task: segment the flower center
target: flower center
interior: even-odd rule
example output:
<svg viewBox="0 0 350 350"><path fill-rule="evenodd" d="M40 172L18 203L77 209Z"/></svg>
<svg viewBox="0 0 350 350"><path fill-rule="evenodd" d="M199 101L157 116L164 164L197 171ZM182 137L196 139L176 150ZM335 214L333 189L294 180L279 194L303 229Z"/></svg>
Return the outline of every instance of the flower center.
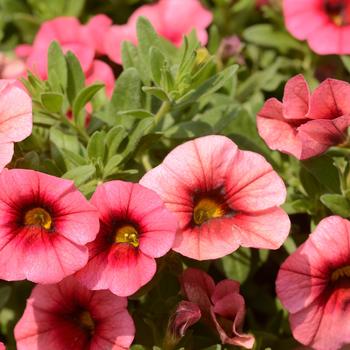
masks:
<svg viewBox="0 0 350 350"><path fill-rule="evenodd" d="M120 227L116 230L115 238L115 242L118 243L127 243L133 245L134 247L138 247L139 245L138 233L134 226L130 225L131 224L127 224Z"/></svg>
<svg viewBox="0 0 350 350"><path fill-rule="evenodd" d="M95 327L95 323L90 313L91 312L84 310L86 311L83 311L79 314L78 319L79 326L86 331L91 334L93 334Z"/></svg>
<svg viewBox="0 0 350 350"><path fill-rule="evenodd" d="M331 277L331 281L334 282L335 282L341 278L346 277L350 277L350 265L343 267L336 270L332 273Z"/></svg>
<svg viewBox="0 0 350 350"><path fill-rule="evenodd" d="M42 208L38 207L30 210L25 213L24 222L25 226L39 226L47 230L50 230L52 226L52 219L49 213L44 209Z"/></svg>
<svg viewBox="0 0 350 350"><path fill-rule="evenodd" d="M324 0L324 8L328 15L334 23L338 26L342 26L349 25L350 23L350 5L347 0Z"/></svg>
<svg viewBox="0 0 350 350"><path fill-rule="evenodd" d="M208 197L202 197L196 204L194 208L193 215L193 220L196 225L200 225L209 220L215 218L219 218L223 216L227 213L225 206L221 203L217 199Z"/></svg>

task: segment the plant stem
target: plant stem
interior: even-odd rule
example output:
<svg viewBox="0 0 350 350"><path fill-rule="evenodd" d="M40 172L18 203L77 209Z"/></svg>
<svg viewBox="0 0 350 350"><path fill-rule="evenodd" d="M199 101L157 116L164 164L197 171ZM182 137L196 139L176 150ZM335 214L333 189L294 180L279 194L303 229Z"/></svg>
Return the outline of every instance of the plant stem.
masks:
<svg viewBox="0 0 350 350"><path fill-rule="evenodd" d="M161 121L170 109L171 105L171 102L167 101L164 101L161 106L156 115L155 116L154 123L155 127L158 126Z"/></svg>

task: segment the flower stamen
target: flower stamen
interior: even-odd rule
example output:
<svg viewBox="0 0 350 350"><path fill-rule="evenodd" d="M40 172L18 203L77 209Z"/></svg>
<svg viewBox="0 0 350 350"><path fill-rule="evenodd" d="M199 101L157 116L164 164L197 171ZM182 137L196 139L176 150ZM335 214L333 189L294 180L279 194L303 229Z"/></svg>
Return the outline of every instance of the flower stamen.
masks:
<svg viewBox="0 0 350 350"><path fill-rule="evenodd" d="M334 282L335 282L341 278L346 277L350 277L350 266L345 266L343 267L338 269L333 272L331 276L331 281Z"/></svg>
<svg viewBox="0 0 350 350"><path fill-rule="evenodd" d="M38 207L30 210L25 213L24 222L25 226L39 226L47 230L50 230L52 226L52 219L49 213L44 209L42 208Z"/></svg>
<svg viewBox="0 0 350 350"><path fill-rule="evenodd" d="M93 334L93 333L95 329L95 323L90 313L90 312L85 310L80 313L78 317L78 322L80 327L88 332L88 333Z"/></svg>
<svg viewBox="0 0 350 350"><path fill-rule="evenodd" d="M134 226L130 225L124 225L119 228L116 231L115 239L115 243L126 243L130 244L135 247L139 247L138 233Z"/></svg>
<svg viewBox="0 0 350 350"><path fill-rule="evenodd" d="M201 199L200 199L196 205L195 205L193 213L193 219L196 225L200 225L209 220L215 218L219 218L225 215L226 213L225 206L216 200L211 198L207 198L205 197Z"/></svg>

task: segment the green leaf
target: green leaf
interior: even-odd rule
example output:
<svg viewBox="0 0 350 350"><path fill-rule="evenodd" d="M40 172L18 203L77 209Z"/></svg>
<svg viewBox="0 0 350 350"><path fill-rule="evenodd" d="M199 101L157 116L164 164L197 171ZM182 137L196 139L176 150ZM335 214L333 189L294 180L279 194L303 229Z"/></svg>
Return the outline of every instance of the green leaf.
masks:
<svg viewBox="0 0 350 350"><path fill-rule="evenodd" d="M66 168L71 165L68 159L63 158L63 148L77 154L80 154L81 146L79 142L77 134L68 133L64 132L60 129L56 127L51 127L49 137L52 144L51 149L51 154L53 159L56 164L62 171L66 171Z"/></svg>
<svg viewBox="0 0 350 350"><path fill-rule="evenodd" d="M350 217L350 203L348 199L339 194L325 194L320 197L321 202L336 215L339 215L345 218Z"/></svg>
<svg viewBox="0 0 350 350"><path fill-rule="evenodd" d="M72 52L68 51L66 57L68 72L67 95L70 102L72 104L79 91L83 89L85 84L85 76L80 64L79 60L77 58Z"/></svg>
<svg viewBox="0 0 350 350"><path fill-rule="evenodd" d="M109 159L103 170L103 177L106 178L114 173L118 170L118 166L123 160L123 159L122 155L118 154L115 154Z"/></svg>
<svg viewBox="0 0 350 350"><path fill-rule="evenodd" d="M124 70L118 78L116 82L111 101L109 109L109 113L111 114L111 119L116 113L133 109L139 109L141 106L141 81L138 73L135 68L129 68Z"/></svg>
<svg viewBox="0 0 350 350"><path fill-rule="evenodd" d="M9 300L11 293L12 290L10 286L4 286L0 288L0 309L4 307L8 300Z"/></svg>
<svg viewBox="0 0 350 350"><path fill-rule="evenodd" d="M102 84L94 84L87 87L80 91L74 100L73 105L73 115L76 121L78 126L83 127L84 125L84 114L80 113L86 104L93 98L96 93L104 87L104 85Z"/></svg>
<svg viewBox="0 0 350 350"><path fill-rule="evenodd" d="M149 129L153 124L154 119L152 118L145 118L140 121L130 136L129 139L128 143L126 147L122 153L123 158L128 158L131 154L131 153L135 151L143 135L144 136L149 130Z"/></svg>
<svg viewBox="0 0 350 350"><path fill-rule="evenodd" d="M337 168L333 164L333 159L325 155L323 156L314 158L307 160L301 162L302 166L315 177L320 184L330 193L340 193L340 182Z"/></svg>
<svg viewBox="0 0 350 350"><path fill-rule="evenodd" d="M129 115L139 119L147 118L152 117L154 117L154 115L148 111L143 109L136 109L134 110L127 110L122 112L118 112L118 115L122 116L125 115Z"/></svg>
<svg viewBox="0 0 350 350"><path fill-rule="evenodd" d="M40 98L41 96L41 101L46 110L52 113L60 113L62 108L64 97L62 94L56 93L41 93Z"/></svg>
<svg viewBox="0 0 350 350"><path fill-rule="evenodd" d="M165 57L164 56L159 49L155 47L151 47L150 52L150 65L153 79L159 86L161 79L161 68L165 65L166 61Z"/></svg>
<svg viewBox="0 0 350 350"><path fill-rule="evenodd" d="M344 65L344 66L349 73L350 73L350 56L340 56L341 59Z"/></svg>
<svg viewBox="0 0 350 350"><path fill-rule="evenodd" d="M122 127L122 126L118 125L109 130L108 134L107 132L106 141L106 146L107 144L108 154L107 159L111 158L113 156L118 152L119 147L128 134L126 130Z"/></svg>
<svg viewBox="0 0 350 350"><path fill-rule="evenodd" d="M250 272L251 262L251 251L249 248L245 248L241 247L240 249L233 253L222 258L222 264L226 277L236 280L242 283L246 280Z"/></svg>
<svg viewBox="0 0 350 350"><path fill-rule="evenodd" d="M100 158L102 161L104 158L106 149L105 145L105 141L106 135L104 131L96 131L91 137L88 144L87 149L88 155L90 159L96 159Z"/></svg>
<svg viewBox="0 0 350 350"><path fill-rule="evenodd" d="M285 53L289 50L293 49L300 50L301 46L300 42L296 40L287 33L282 31L278 31L270 24L258 24L250 27L244 30L243 35L244 39L250 42L260 46L267 47L272 47L278 49L280 52Z"/></svg>
<svg viewBox="0 0 350 350"><path fill-rule="evenodd" d="M88 180L94 175L96 170L94 166L90 164L91 165L86 165L78 167L75 168L67 172L63 175L63 178L73 180L76 186L78 187L85 183Z"/></svg>
<svg viewBox="0 0 350 350"><path fill-rule="evenodd" d="M81 14L84 8L85 4L85 0L75 0L73 1L69 0L65 0L64 15L66 16L70 16L79 17Z"/></svg>
<svg viewBox="0 0 350 350"><path fill-rule="evenodd" d="M63 153L65 158L70 161L73 165L74 166L79 166L86 165L87 163L87 158L80 155L69 150L65 149L61 149L61 150Z"/></svg>
<svg viewBox="0 0 350 350"><path fill-rule="evenodd" d="M181 139L192 138L211 134L212 133L212 129L210 125L201 121L190 121L186 122L180 123L177 124L165 131L165 136L169 138L176 139Z"/></svg>
<svg viewBox="0 0 350 350"><path fill-rule="evenodd" d="M48 81L50 85L54 91L62 92L66 89L67 83L67 66L65 58L62 50L59 44L54 40L49 47L48 52Z"/></svg>
<svg viewBox="0 0 350 350"><path fill-rule="evenodd" d="M187 104L196 102L200 97L211 94L223 87L227 81L232 79L236 73L238 66L236 65L232 65L208 79L204 83L197 87L194 91L187 95L179 99L177 102L180 105Z"/></svg>
<svg viewBox="0 0 350 350"><path fill-rule="evenodd" d="M290 236L289 235L283 245L286 250L287 251L289 255L293 253L297 248L297 247L292 237Z"/></svg>
<svg viewBox="0 0 350 350"><path fill-rule="evenodd" d="M155 30L149 20L142 16L138 18L136 26L137 30L138 46L139 51L141 60L144 62L145 66L149 66L149 51L151 47L155 47L161 50L162 45L160 40Z"/></svg>
<svg viewBox="0 0 350 350"><path fill-rule="evenodd" d="M170 99L166 92L161 88L155 87L148 87L146 86L141 89L146 93L152 95L158 98L159 100L164 101L170 101Z"/></svg>
<svg viewBox="0 0 350 350"><path fill-rule="evenodd" d="M149 83L150 79L150 77L148 73L148 68L140 58L140 56L137 47L130 42L126 41L125 40L122 44L122 59L124 70L128 69L129 68L136 68L139 74L141 79L145 84Z"/></svg>

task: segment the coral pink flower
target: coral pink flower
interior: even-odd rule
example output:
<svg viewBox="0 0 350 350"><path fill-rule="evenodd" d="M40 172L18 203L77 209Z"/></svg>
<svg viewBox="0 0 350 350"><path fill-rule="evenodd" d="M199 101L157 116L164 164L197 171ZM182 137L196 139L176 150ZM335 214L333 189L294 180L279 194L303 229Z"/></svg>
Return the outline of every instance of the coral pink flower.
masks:
<svg viewBox="0 0 350 350"><path fill-rule="evenodd" d="M116 296L108 291L89 291L72 277L68 277L58 284L50 285L39 285L34 288L30 297L23 315L16 326L14 331L18 350L41 350L45 348L52 350L66 350L70 349L79 350L122 350L129 349L134 337L135 329L133 321L127 310L127 299Z"/></svg>
<svg viewBox="0 0 350 350"><path fill-rule="evenodd" d="M23 140L31 134L32 130L32 104L31 99L28 95L19 85L19 83L14 80L0 80L0 171L11 161L14 151L14 142L18 142Z"/></svg>
<svg viewBox="0 0 350 350"><path fill-rule="evenodd" d="M181 284L183 292L189 301L198 305L200 309L205 322L216 329L223 344L229 344L246 348L252 348L255 340L253 335L242 333L243 326L245 315L245 302L239 291L240 287L239 283L235 281L226 279L220 282L215 286L213 279L207 274L199 269L189 268L183 272L181 279Z"/></svg>
<svg viewBox="0 0 350 350"><path fill-rule="evenodd" d="M111 96L113 92L115 81L115 79L112 71L110 66L104 62L100 60L94 60L89 70L86 74L86 81L87 85L89 85L97 82L101 82L105 84L106 94L109 96ZM91 111L91 107L89 107L90 109Z"/></svg>
<svg viewBox="0 0 350 350"><path fill-rule="evenodd" d="M10 170L4 169L0 175L0 279L9 280L18 280L27 279L37 283L55 283L82 268L88 262L88 250L85 244L95 239L99 226L98 214L96 210L74 186L73 182L31 170L24 170L16 169Z"/></svg>
<svg viewBox="0 0 350 350"><path fill-rule="evenodd" d="M286 213L278 207L285 201L286 193L285 185L277 174L261 155L252 152L239 150L231 140L223 136L214 136L199 138L182 144L169 153L162 164L148 172L141 180L141 184L152 189L160 195L168 209L174 212L178 218L179 226L173 249L186 256L199 260L219 258L236 250L239 246L276 249L283 243L288 234L290 227L290 222Z"/></svg>
<svg viewBox="0 0 350 350"><path fill-rule="evenodd" d="M294 156L299 159L306 159L320 154L324 152L330 147L341 143L345 141L347 128L350 124L350 84L345 82L333 79L328 79L322 82L318 88L311 94L310 93L306 82L302 75L297 75L288 81L285 87L283 101L282 103L273 97L267 100L257 117L257 122L258 130L260 135L271 149L280 151Z"/></svg>
<svg viewBox="0 0 350 350"><path fill-rule="evenodd" d="M6 350L6 349L3 343L0 342L0 350Z"/></svg>
<svg viewBox="0 0 350 350"><path fill-rule="evenodd" d="M64 52L71 51L76 55L79 60L86 77L89 84L97 81L101 81L106 84L107 90L110 93L111 80L114 85L114 75L111 67L104 63L95 59L96 55L105 54L103 48L103 35L108 29L112 22L109 18L103 15L99 15L92 18L85 26L81 25L77 19L73 17L60 17L44 22L36 35L33 45L19 45L16 50L17 56L22 57L26 62L27 68L39 75L43 79L47 79L48 60L47 59L48 48L53 41L57 41L61 46Z"/></svg>
<svg viewBox="0 0 350 350"><path fill-rule="evenodd" d="M331 216L322 220L304 244L299 247L282 265L277 278L277 293L283 304L290 313L290 323L294 337L303 344L313 349L320 350L339 350L343 345L350 344L350 301L350 221L337 216Z"/></svg>
<svg viewBox="0 0 350 350"><path fill-rule="evenodd" d="M0 52L0 78L3 79L15 79L25 74L26 67L24 62L20 59L15 57L8 56L3 53Z"/></svg>
<svg viewBox="0 0 350 350"><path fill-rule="evenodd" d="M112 25L112 20L105 15L100 14L91 18L87 24L81 28L82 34L81 33L84 42L94 46L95 52L99 55L105 55L106 53L104 45L104 41L103 39L106 33Z"/></svg>
<svg viewBox="0 0 350 350"><path fill-rule="evenodd" d="M201 4L199 0L187 0L185 5L183 0L161 0L155 4L145 5L138 8L130 17L127 24L123 25L118 25L112 26L109 33L106 37L105 45L105 49L110 59L120 64L121 62L121 43L126 40L137 44L136 27L137 19L141 16L146 17L152 24L157 32L177 46L181 44L184 35L188 34L195 28L198 37L202 44L206 44L208 37L206 29L212 21L212 16L211 12L204 8Z"/></svg>
<svg viewBox="0 0 350 350"><path fill-rule="evenodd" d="M287 28L291 34L300 40L306 40L313 51L319 54L350 54L350 0L284 0L283 4L285 21Z"/></svg>
<svg viewBox="0 0 350 350"><path fill-rule="evenodd" d="M137 184L120 181L112 181L99 186L92 197L91 202L98 208L100 215L100 231L95 241L89 244L90 258L88 263L76 276L87 288L95 290L108 289L120 296L127 296L132 294L152 279L156 271L156 262L154 258L158 258L164 255L171 249L177 227L177 223L174 216L164 206L160 198L152 191Z"/></svg>

